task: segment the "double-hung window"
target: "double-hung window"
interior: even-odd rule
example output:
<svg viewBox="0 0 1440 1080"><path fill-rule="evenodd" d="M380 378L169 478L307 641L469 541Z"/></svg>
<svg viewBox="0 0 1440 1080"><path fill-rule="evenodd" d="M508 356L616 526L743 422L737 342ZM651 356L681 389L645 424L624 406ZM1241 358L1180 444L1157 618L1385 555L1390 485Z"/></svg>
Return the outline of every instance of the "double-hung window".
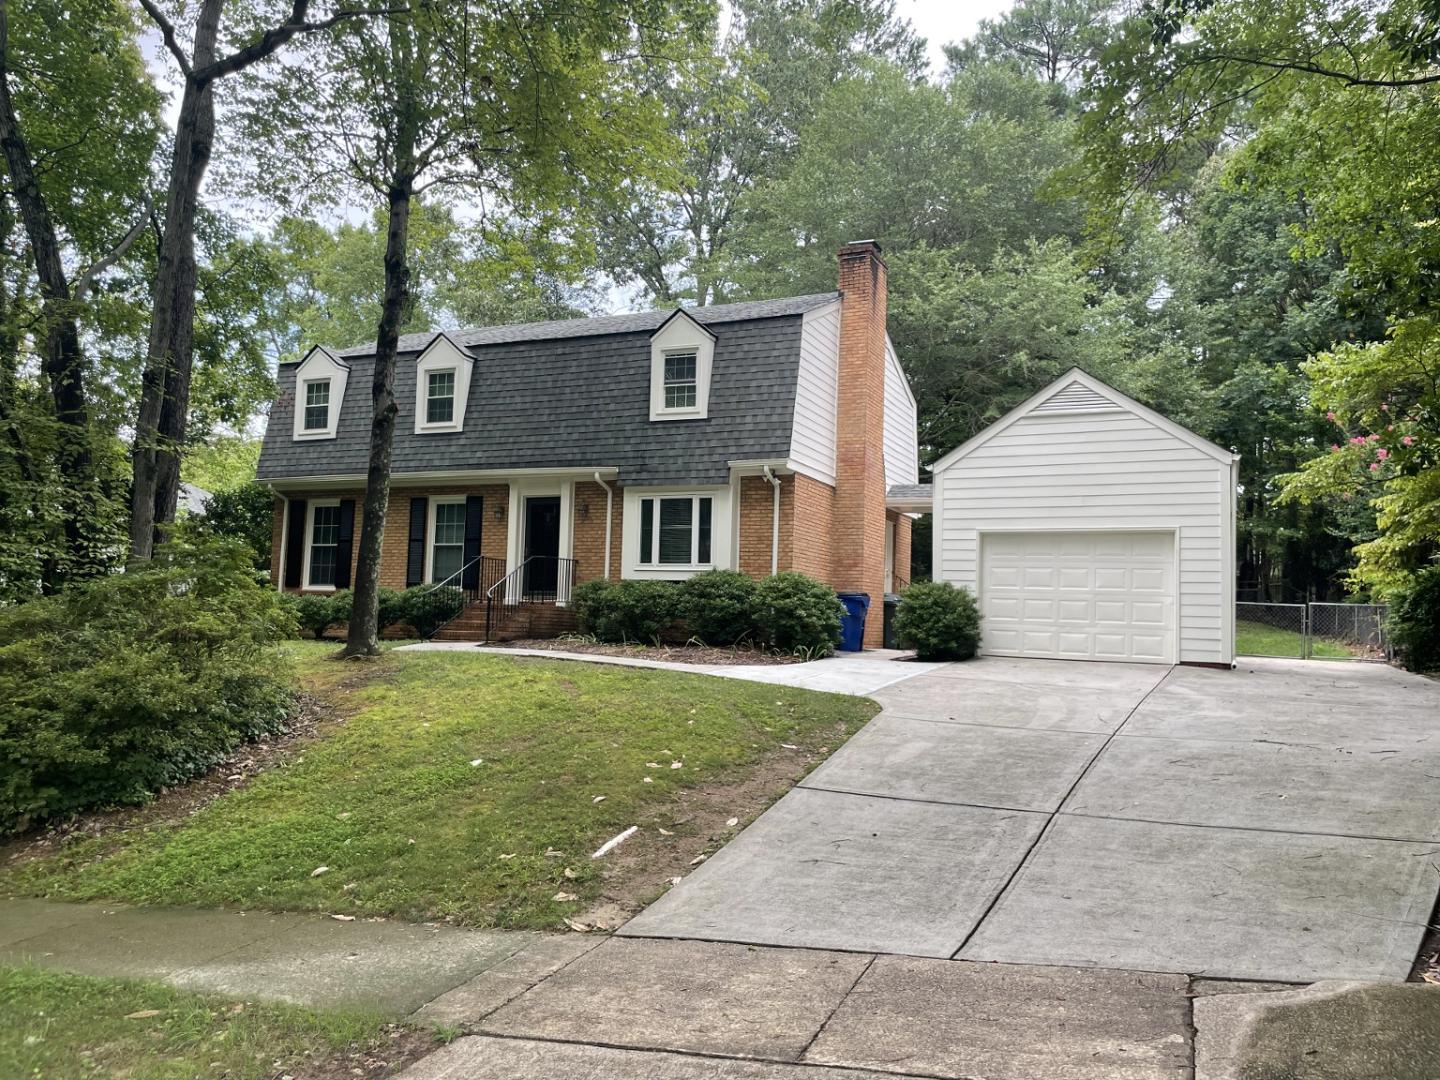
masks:
<svg viewBox="0 0 1440 1080"><path fill-rule="evenodd" d="M460 571L463 563L466 522L466 507L463 501L434 503L434 519L432 533L431 568L430 580L435 583L442 583Z"/></svg>
<svg viewBox="0 0 1440 1080"><path fill-rule="evenodd" d="M455 410L455 384L456 374L454 370L430 371L427 376L426 424L446 424L453 423Z"/></svg>
<svg viewBox="0 0 1440 1080"><path fill-rule="evenodd" d="M311 509L311 520L307 569L306 587L331 588L335 586L340 526L340 508L338 504L328 504L313 503Z"/></svg>
<svg viewBox="0 0 1440 1080"><path fill-rule="evenodd" d="M665 409L687 409L697 407L697 352L693 350L665 352L663 379Z"/></svg>
<svg viewBox="0 0 1440 1080"><path fill-rule="evenodd" d="M303 431L322 431L328 428L330 397L330 379L306 381L305 385L305 397Z"/></svg>
<svg viewBox="0 0 1440 1080"><path fill-rule="evenodd" d="M712 527L713 499L708 496L669 496L640 498L639 564L655 566L704 566L712 563Z"/></svg>

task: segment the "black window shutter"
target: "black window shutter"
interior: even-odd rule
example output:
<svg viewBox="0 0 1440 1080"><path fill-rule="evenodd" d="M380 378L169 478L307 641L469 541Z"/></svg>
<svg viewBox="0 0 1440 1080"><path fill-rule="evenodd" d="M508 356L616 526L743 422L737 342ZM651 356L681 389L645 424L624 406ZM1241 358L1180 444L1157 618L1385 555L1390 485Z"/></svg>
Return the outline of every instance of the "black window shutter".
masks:
<svg viewBox="0 0 1440 1080"><path fill-rule="evenodd" d="M289 504L289 514L285 547L285 562L283 583L286 588L298 588L302 586L305 540L306 514L307 505L305 499L290 499Z"/></svg>
<svg viewBox="0 0 1440 1080"><path fill-rule="evenodd" d="M355 509L355 499L343 499L339 505L339 522L336 557L335 586L338 590L351 587L351 572Z"/></svg>
<svg viewBox="0 0 1440 1080"><path fill-rule="evenodd" d="M463 561L464 570L461 587L472 590L478 588L479 580L479 565L477 561L480 555L483 520L483 496L466 496L465 535Z"/></svg>
<svg viewBox="0 0 1440 1080"><path fill-rule="evenodd" d="M411 587L424 583L424 554L428 507L428 497L412 497L410 505L410 514L407 555L406 586Z"/></svg>

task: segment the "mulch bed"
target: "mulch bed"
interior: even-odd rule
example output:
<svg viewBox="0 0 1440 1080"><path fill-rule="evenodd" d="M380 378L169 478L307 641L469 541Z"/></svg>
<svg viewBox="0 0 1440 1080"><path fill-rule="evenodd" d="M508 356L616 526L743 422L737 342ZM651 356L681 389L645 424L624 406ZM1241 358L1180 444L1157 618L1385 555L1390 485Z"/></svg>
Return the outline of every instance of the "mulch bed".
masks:
<svg viewBox="0 0 1440 1080"><path fill-rule="evenodd" d="M780 665L804 662L802 657L786 654L778 654L745 647L719 648L691 644L650 646L605 644L561 637L552 639L521 639L495 644L495 648L515 648L589 654L708 665Z"/></svg>

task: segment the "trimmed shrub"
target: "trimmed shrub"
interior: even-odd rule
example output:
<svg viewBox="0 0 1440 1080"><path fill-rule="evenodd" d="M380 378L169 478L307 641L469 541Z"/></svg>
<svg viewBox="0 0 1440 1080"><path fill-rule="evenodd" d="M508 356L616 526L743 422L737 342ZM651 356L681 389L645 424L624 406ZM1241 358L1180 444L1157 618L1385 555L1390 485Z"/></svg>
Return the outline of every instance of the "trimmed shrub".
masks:
<svg viewBox="0 0 1440 1080"><path fill-rule="evenodd" d="M294 623L276 591L255 581L249 549L238 543L174 544L162 547L146 567L73 585L58 594L0 610L0 834L91 807L142 802L157 790L189 779L220 763L240 742L282 730L293 698L271 646L294 633Z"/></svg>
<svg viewBox="0 0 1440 1080"><path fill-rule="evenodd" d="M427 584L406 589L398 602L401 615L399 620L409 623L422 638L429 638L444 624L459 614L464 605L463 596L455 589L437 589Z"/></svg>
<svg viewBox="0 0 1440 1080"><path fill-rule="evenodd" d="M697 575L681 583L679 590L679 613L686 621L689 630L696 638L711 646L731 646L752 635L755 627L756 582L749 576L734 570L712 570Z"/></svg>
<svg viewBox="0 0 1440 1080"><path fill-rule="evenodd" d="M381 587L378 591L378 627L381 631L406 620L407 616L407 601L403 591Z"/></svg>
<svg viewBox="0 0 1440 1080"><path fill-rule="evenodd" d="M571 607L576 615L582 631L603 642L614 642L623 641L623 634L617 618L617 606L615 594L619 585L606 579L598 578L578 584L572 592Z"/></svg>
<svg viewBox="0 0 1440 1080"><path fill-rule="evenodd" d="M1411 671L1440 671L1440 565L1419 572L1410 587L1389 606L1387 629L1391 640L1405 666Z"/></svg>
<svg viewBox="0 0 1440 1080"><path fill-rule="evenodd" d="M902 594L895 618L895 631L901 646L915 649L919 660L965 660L976 654L980 638L980 616L974 596L966 589L941 582L920 582L912 585Z"/></svg>
<svg viewBox="0 0 1440 1080"><path fill-rule="evenodd" d="M830 655L839 641L844 608L833 589L821 582L799 572L781 572L757 583L755 595L755 621L757 633L763 643L780 651L817 657Z"/></svg>
<svg viewBox="0 0 1440 1080"><path fill-rule="evenodd" d="M316 641L322 639L326 631L337 624L348 620L350 609L350 593L346 592L332 594L306 593L297 595L285 594L283 600L300 630L310 633Z"/></svg>
<svg viewBox="0 0 1440 1080"><path fill-rule="evenodd" d="M674 583L663 581L631 580L614 583L598 579L576 587L571 601L583 630L603 642L617 644L632 643L655 644L679 614L679 591Z"/></svg>

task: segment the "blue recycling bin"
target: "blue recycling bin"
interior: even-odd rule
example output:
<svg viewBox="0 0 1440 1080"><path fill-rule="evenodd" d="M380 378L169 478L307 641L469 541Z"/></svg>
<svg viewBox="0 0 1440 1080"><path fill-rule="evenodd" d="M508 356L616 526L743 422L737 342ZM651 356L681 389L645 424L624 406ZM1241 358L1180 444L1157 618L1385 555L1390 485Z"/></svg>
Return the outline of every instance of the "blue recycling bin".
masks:
<svg viewBox="0 0 1440 1080"><path fill-rule="evenodd" d="M842 620L841 637L839 647L839 651L858 652L863 649L864 633L870 598L866 593L842 592L837 594L846 610Z"/></svg>

